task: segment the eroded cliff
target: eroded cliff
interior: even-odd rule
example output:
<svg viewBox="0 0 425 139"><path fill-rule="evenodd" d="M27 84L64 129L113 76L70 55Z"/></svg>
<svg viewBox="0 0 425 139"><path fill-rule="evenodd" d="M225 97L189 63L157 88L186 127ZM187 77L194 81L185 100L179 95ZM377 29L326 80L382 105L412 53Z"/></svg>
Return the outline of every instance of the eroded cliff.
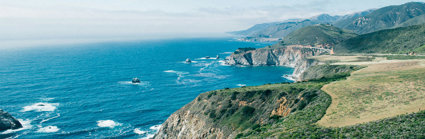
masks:
<svg viewBox="0 0 425 139"><path fill-rule="evenodd" d="M243 51L236 53L234 53L230 56L226 58L226 63L230 65L240 65L263 66L285 66L295 68L292 76L296 79L308 68L312 66L317 65L316 61L312 59L308 59L307 57L320 55L324 54L329 53L328 49L317 48L309 46L295 45L290 46L268 47L253 50Z"/></svg>
<svg viewBox="0 0 425 139"><path fill-rule="evenodd" d="M279 121L310 106L312 102L316 100L319 95L324 94L320 91L320 87L313 84L301 83L295 84L278 84L230 89L217 90L201 94L194 100L173 114L163 123L162 127L156 135L155 139L178 138L198 139L209 138L234 138L241 133L254 130L266 125L270 125Z"/></svg>

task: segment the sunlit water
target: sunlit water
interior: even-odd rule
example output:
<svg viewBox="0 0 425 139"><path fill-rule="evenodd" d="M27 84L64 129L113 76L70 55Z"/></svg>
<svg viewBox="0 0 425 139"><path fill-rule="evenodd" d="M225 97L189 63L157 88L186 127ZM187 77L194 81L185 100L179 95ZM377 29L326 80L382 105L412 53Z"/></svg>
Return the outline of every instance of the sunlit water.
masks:
<svg viewBox="0 0 425 139"><path fill-rule="evenodd" d="M199 94L207 91L225 88L260 85L268 83L290 82L281 75L291 74L292 69L283 67L237 67L223 65L223 59L236 49L242 47L263 47L268 44L240 42L229 39L177 39L173 40L150 41L119 43L105 43L55 47L43 47L18 50L0 50L0 108L10 113L24 124L24 128L17 131L7 131L0 134L0 138L6 137L31 138L102 138L109 137L132 138L144 138L153 136L163 122L174 112L192 100ZM136 76L141 79L141 84L132 84L131 79ZM192 59L194 63L188 64L184 63L186 58ZM204 59L205 55L214 59ZM220 55L220 59L215 59L216 55Z"/></svg>

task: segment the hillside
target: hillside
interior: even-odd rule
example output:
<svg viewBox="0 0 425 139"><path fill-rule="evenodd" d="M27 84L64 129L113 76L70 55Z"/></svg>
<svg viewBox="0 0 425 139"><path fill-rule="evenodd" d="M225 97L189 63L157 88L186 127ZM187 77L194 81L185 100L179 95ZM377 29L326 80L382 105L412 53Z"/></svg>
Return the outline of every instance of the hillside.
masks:
<svg viewBox="0 0 425 139"><path fill-rule="evenodd" d="M404 54L410 52L421 53L425 53L425 24L421 25L418 25L393 29L384 30L362 35L344 41L336 47L335 51L338 53L389 53Z"/></svg>
<svg viewBox="0 0 425 139"><path fill-rule="evenodd" d="M357 36L357 35L349 31L340 29L336 27L331 25L319 24L320 25L315 25L302 28L291 33L282 40L283 41L282 43L286 45L305 45L318 46L322 46L326 48L333 46L344 40Z"/></svg>
<svg viewBox="0 0 425 139"><path fill-rule="evenodd" d="M341 20L335 22L334 25L341 28L351 30L358 34L364 34L380 30L409 25L415 25L424 23L421 16L425 14L425 3L417 2L411 2L402 5L390 6L382 8L375 10L370 13L363 16L358 17L354 17ZM413 19L417 17L419 17L418 19Z"/></svg>
<svg viewBox="0 0 425 139"><path fill-rule="evenodd" d="M282 38L286 36L292 32L298 29L308 26L319 24L327 23L331 23L342 18L343 17L337 16L331 16L327 14L323 14L307 19L294 19L288 20L281 22L266 23L254 25L254 26L246 30L231 32L231 34L240 35L246 37L245 39L271 38Z"/></svg>

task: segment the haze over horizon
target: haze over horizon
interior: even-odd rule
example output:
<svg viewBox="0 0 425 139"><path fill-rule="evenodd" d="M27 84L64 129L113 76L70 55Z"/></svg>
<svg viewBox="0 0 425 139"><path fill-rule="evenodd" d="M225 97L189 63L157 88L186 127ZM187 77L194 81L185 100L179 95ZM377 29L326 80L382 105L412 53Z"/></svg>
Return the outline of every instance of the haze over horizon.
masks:
<svg viewBox="0 0 425 139"><path fill-rule="evenodd" d="M52 44L99 41L141 40L146 39L203 37L215 37L226 36L226 32L246 29L258 23L274 22L297 18L306 18L326 13L332 15L342 15L393 5L397 5L409 2L404 0L378 0L374 1L366 0L352 0L348 1L332 0L281 1L277 0L264 1L244 0L225 1L225 0L208 1L182 0L178 2L167 0L160 1L148 0L123 0L117 1L109 0L105 1L97 0L86 1L82 0L65 1L49 0L40 1L32 0L23 0L19 1L9 0L0 1L0 7L3 11L0 15L0 48ZM420 0L417 2L425 2L425 0Z"/></svg>

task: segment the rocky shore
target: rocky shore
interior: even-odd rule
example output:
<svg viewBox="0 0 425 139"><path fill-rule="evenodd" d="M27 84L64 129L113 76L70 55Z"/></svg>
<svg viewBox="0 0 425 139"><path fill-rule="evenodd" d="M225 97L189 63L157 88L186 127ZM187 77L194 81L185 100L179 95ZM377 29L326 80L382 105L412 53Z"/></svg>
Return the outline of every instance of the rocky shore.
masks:
<svg viewBox="0 0 425 139"><path fill-rule="evenodd" d="M308 59L308 57L313 56L322 55L330 52L328 49L325 49L308 46L298 45L292 45L290 46L283 46L272 48L273 47L268 47L257 49L251 49L245 50L247 48L239 49L234 53L230 56L226 58L226 64L233 65L261 66L285 66L294 68L294 71L292 75L296 80L300 78L298 77L307 69L312 66L317 65L316 61L312 59Z"/></svg>

